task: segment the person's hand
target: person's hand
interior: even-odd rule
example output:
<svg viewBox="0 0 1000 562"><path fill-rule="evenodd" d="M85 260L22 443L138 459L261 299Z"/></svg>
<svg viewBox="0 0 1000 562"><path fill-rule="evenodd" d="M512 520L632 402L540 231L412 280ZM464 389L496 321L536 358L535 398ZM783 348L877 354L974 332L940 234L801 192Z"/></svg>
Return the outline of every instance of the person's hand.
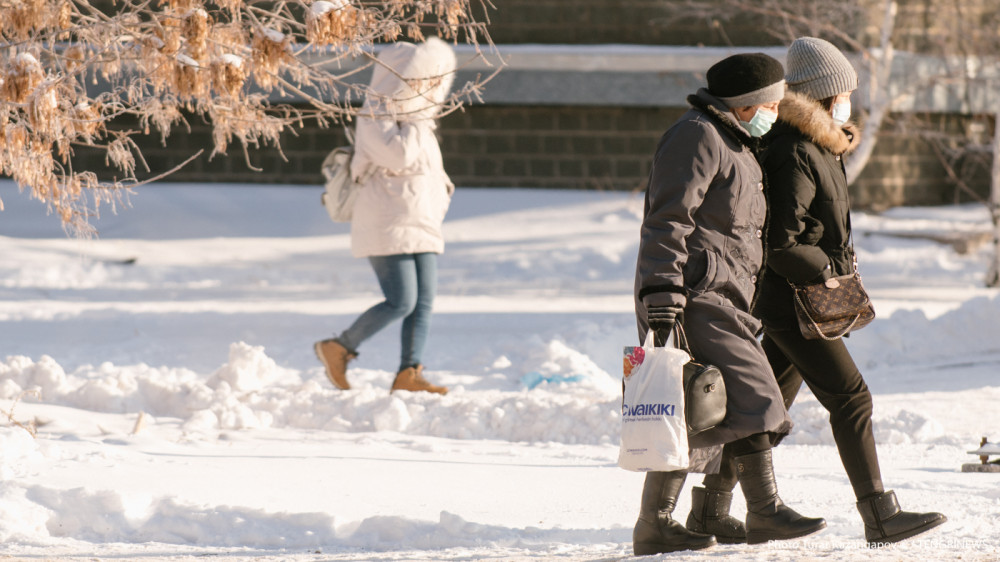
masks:
<svg viewBox="0 0 1000 562"><path fill-rule="evenodd" d="M650 329L654 331L656 344L658 346L664 345L668 337L676 322L683 320L683 307L680 305L668 305L664 306L652 306L647 309L647 322Z"/></svg>

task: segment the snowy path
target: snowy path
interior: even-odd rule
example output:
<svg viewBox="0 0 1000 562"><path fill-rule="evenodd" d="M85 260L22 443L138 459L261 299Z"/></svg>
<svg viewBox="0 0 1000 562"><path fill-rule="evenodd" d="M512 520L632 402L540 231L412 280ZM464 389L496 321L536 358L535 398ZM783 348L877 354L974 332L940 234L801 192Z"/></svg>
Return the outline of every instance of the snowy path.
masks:
<svg viewBox="0 0 1000 562"><path fill-rule="evenodd" d="M135 208L101 219L99 241L66 240L53 220L7 185L0 185L6 209L0 216L0 408L18 421L39 423L37 439L12 423L0 423L0 559L203 560L617 560L628 557L643 475L616 469L621 346L635 342L631 289L640 198L629 194L537 190L459 190L447 223L448 249L440 263L440 292L427 356L428 376L452 389L446 397L386 393L395 369L398 331L390 329L366 343L349 373L355 389L343 393L330 387L310 349L379 298L368 264L349 257L347 227L330 224L316 202L319 188L155 186L132 197ZM847 341L875 396L875 430L885 479L907 509L943 511L950 521L930 536L872 554L862 544L860 521L827 424L827 414L806 390L792 409L796 430L774 453L782 498L805 514L826 517L829 529L801 541L759 546L720 546L706 551L651 559L718 560L1000 560L1000 477L958 471L983 434L1000 441L1000 297L979 286L988 253L957 255L950 247L924 240L858 235L862 272L875 300L879 319ZM980 208L901 209L854 218L858 230L975 230L987 220ZM571 381L526 386L524 381L571 377ZM690 499L686 489L675 515L686 517Z"/></svg>

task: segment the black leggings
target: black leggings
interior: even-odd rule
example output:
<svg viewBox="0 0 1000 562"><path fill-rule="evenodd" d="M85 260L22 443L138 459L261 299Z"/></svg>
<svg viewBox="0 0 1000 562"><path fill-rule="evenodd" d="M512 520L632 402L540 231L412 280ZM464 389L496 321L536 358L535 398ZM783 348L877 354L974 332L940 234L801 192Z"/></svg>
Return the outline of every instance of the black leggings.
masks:
<svg viewBox="0 0 1000 562"><path fill-rule="evenodd" d="M765 328L762 345L782 392L786 408L790 408L803 381L829 413L831 428L843 465L858 499L884 491L872 428L872 397L866 384L841 338L831 341L805 339L798 330L777 330Z"/></svg>
<svg viewBox="0 0 1000 562"><path fill-rule="evenodd" d="M842 341L806 340L798 330L780 330L766 329L762 345L780 388L786 409L790 408L804 380L817 399L829 411L831 427L843 465L858 499L884 492L872 428L872 399L866 384ZM735 487L737 480L734 457L767 449L770 444L762 437L768 434L757 434L726 445L723 452L722 463L719 473L706 475L703 484L710 490L729 491Z"/></svg>

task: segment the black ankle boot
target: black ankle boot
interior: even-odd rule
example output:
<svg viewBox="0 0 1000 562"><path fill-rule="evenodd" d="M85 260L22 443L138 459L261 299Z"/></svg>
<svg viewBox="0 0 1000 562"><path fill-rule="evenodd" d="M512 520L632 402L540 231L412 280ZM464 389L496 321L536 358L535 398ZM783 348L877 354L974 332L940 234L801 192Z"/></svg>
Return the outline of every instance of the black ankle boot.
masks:
<svg viewBox="0 0 1000 562"><path fill-rule="evenodd" d="M945 523L947 519L943 514L931 512L925 513L905 512L901 510L893 491L887 491L875 496L858 501L857 506L865 526L865 537L870 547L876 547L910 538Z"/></svg>
<svg viewBox="0 0 1000 562"><path fill-rule="evenodd" d="M750 545L775 540L785 540L809 535L826 527L825 519L803 517L792 509L784 505L778 494L774 476L770 449L764 451L736 457L739 482L747 503L746 527L747 541Z"/></svg>
<svg viewBox="0 0 1000 562"><path fill-rule="evenodd" d="M671 515L675 507L677 498L686 477L686 472L681 471L673 472L648 472L643 486L640 514L633 532L633 546L635 555L648 555L706 548L717 544L714 536L689 531L680 523L672 519Z"/></svg>
<svg viewBox="0 0 1000 562"><path fill-rule="evenodd" d="M693 487L692 492L692 508L685 525L689 531L713 535L717 538L718 542L726 544L738 544L747 542L746 530L744 523L729 514L733 495L729 492L698 487Z"/></svg>

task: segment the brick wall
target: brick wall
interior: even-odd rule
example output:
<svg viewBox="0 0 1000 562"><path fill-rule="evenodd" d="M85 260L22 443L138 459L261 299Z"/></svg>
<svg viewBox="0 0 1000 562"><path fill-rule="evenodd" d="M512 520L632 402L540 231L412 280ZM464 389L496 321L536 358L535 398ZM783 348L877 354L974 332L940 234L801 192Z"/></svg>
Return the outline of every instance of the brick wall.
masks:
<svg viewBox="0 0 1000 562"><path fill-rule="evenodd" d="M675 45L774 45L774 39L755 18L740 18L726 24L724 32L710 21L686 20L679 22L670 18L677 11L670 6L678 3L668 0L494 0L495 9L489 12L491 37L498 43L549 43L584 44L615 43Z"/></svg>
<svg viewBox="0 0 1000 562"><path fill-rule="evenodd" d="M443 118L439 130L446 169L460 187L526 187L629 190L644 189L656 143L664 130L685 110L680 108L474 106ZM151 137L137 139L154 174L170 169L204 146L207 150L200 158L168 178L177 182L232 182L294 184L321 184L320 165L329 150L346 142L341 128L324 129L309 127L282 136L282 146L287 162L272 148L250 150L251 163L263 169L259 173L248 168L240 148L231 146L228 156L220 155L209 161L211 137L209 127L192 119L192 133L175 132L164 147ZM883 131L874 153L861 177L852 187L852 201L856 207L878 209L899 205L942 204L970 199L949 184L944 170L925 142L907 133ZM103 153L78 149L74 167L98 171L105 178L112 177L104 166ZM985 176L973 184L981 196L989 192ZM953 127L961 125L956 118L936 116Z"/></svg>
<svg viewBox="0 0 1000 562"><path fill-rule="evenodd" d="M203 154L168 177L165 181L178 182L231 182L299 184L319 184L324 180L319 172L322 161L331 149L348 143L341 127L322 129L314 125L281 134L280 151L272 147L250 147L248 151L250 166L238 142L231 143L226 154L218 154L209 159L213 149L212 128L197 117L187 116L191 132L177 126L163 144L157 134L133 137L152 171L146 173L139 164L135 175L141 180L158 175L180 164L202 148ZM73 161L74 168L92 170L105 180L114 177L115 172L106 166L104 152L83 147L76 149ZM123 120L115 124L123 128L135 125Z"/></svg>
<svg viewBox="0 0 1000 562"><path fill-rule="evenodd" d="M952 181L933 148L906 124L916 116L895 116L895 127L887 127L880 133L876 149L858 180L851 186L852 202L856 207L869 208L878 210L901 205L933 205L968 202L988 198L990 189L989 169L990 163L988 154L979 154L979 159L966 157L955 163L956 171L977 195L973 196L961 189ZM972 119L969 115L934 114L920 116L924 130L959 138L966 133ZM992 126L978 120L983 129L976 142L985 146L991 142Z"/></svg>
<svg viewBox="0 0 1000 562"><path fill-rule="evenodd" d="M853 207L880 210L901 205L934 205L954 202L955 190L948 185L947 175L928 145L923 141L911 135L888 132L880 135L876 149L858 180L851 187L851 198Z"/></svg>
<svg viewBox="0 0 1000 562"><path fill-rule="evenodd" d="M650 156L660 135L684 110L679 108L663 108L472 106L441 119L439 134L446 168L457 185L479 187L533 187L638 190L648 174ZM163 146L157 137L137 137L136 141L152 171L136 173L141 180L159 174L181 163L200 148L206 149L203 155L169 177L170 182L228 182L308 184L321 184L320 164L331 148L347 143L341 127L326 129L308 127L281 136L281 152L269 147L250 149L250 162L262 171L250 170L239 146L230 146L227 155L217 155L209 161L212 145L210 126L190 118L192 132L174 131ZM74 159L74 168L95 170L105 179L112 177L112 171L105 166L103 153L92 149L79 149Z"/></svg>
<svg viewBox="0 0 1000 562"><path fill-rule="evenodd" d="M451 115L443 120L441 128L442 148L449 173L457 185L607 189L639 189L648 174L651 154L660 135L684 110L676 108L551 107L474 107L465 112Z"/></svg>
<svg viewBox="0 0 1000 562"><path fill-rule="evenodd" d="M652 108L479 106L445 117L440 129L446 168L457 185L483 187L530 187L629 190L644 189L656 144L663 133L687 108ZM951 184L944 169L928 144L911 132L888 130L880 134L875 150L862 174L850 188L854 207L879 210L900 205L931 205L969 201L970 197ZM959 132L968 118L948 115L926 117L944 130ZM988 178L980 174L970 182L980 196L988 195Z"/></svg>
<svg viewBox="0 0 1000 562"><path fill-rule="evenodd" d="M894 38L895 49L937 53L943 48L988 55L996 48L998 27L1000 23L1000 5L994 0L964 0L944 2L937 0L902 0L898 6ZM877 37L881 6L879 2L873 6L870 25L870 34Z"/></svg>

